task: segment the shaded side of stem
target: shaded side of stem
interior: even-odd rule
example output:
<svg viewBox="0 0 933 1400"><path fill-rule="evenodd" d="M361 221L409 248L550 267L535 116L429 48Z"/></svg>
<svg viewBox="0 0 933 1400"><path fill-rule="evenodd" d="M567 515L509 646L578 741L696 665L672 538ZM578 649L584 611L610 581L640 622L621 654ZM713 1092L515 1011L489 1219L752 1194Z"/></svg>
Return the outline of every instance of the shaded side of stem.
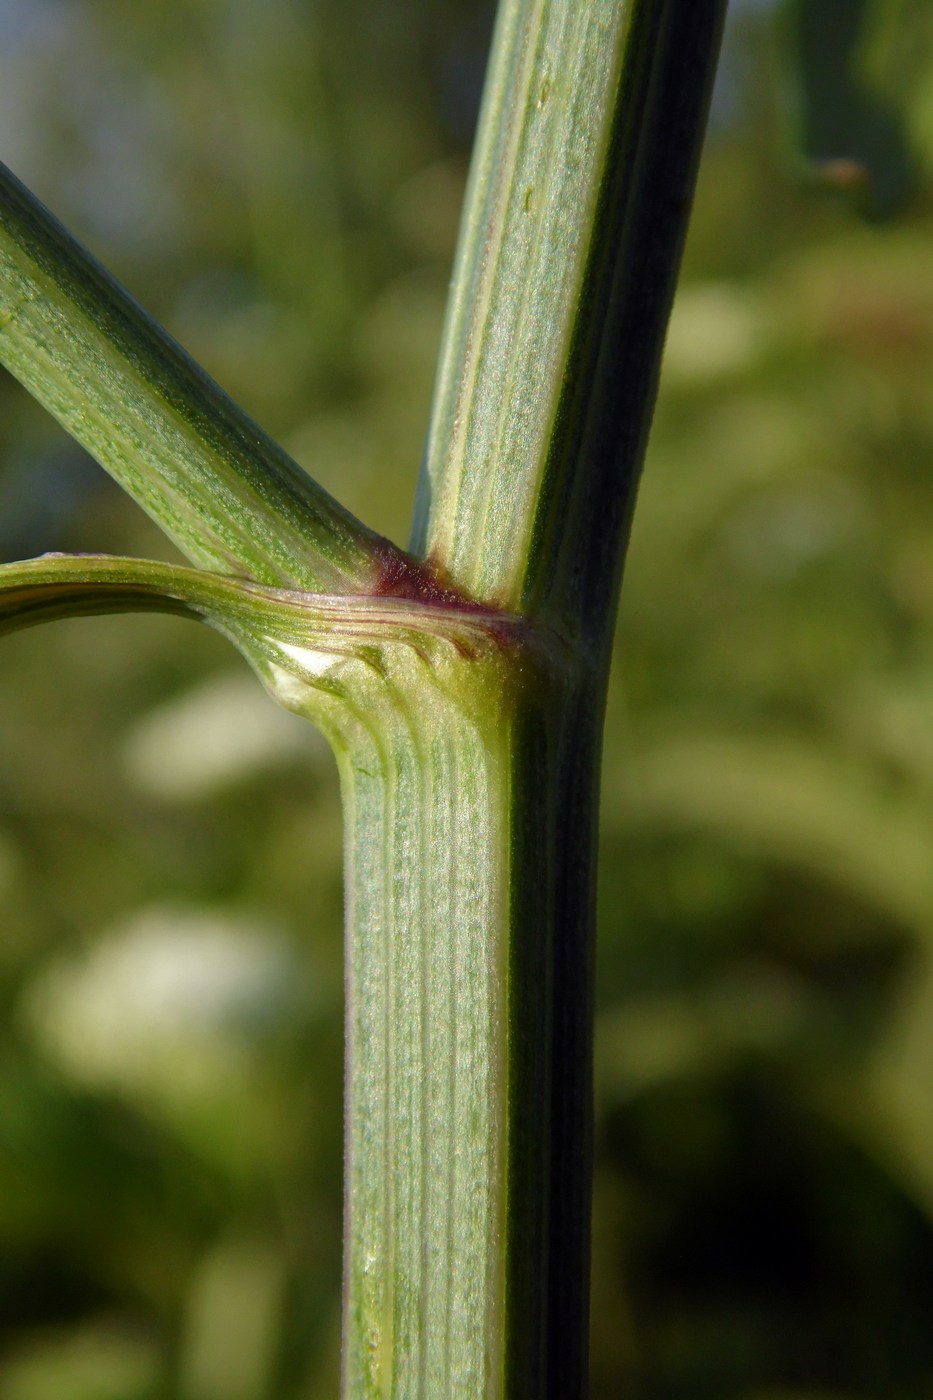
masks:
<svg viewBox="0 0 933 1400"><path fill-rule="evenodd" d="M611 641L628 534L656 397L663 345L686 233L728 0L644 0L634 6L630 43L613 113L612 133L564 381L557 410L526 577L526 606L576 637L597 656L604 655Z"/></svg>

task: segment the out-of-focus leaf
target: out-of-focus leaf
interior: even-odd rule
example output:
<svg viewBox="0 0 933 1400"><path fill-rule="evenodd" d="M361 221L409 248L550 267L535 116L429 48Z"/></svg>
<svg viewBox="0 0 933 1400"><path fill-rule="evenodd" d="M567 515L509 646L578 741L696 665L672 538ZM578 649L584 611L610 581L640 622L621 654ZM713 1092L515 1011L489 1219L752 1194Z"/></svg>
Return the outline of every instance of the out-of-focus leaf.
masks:
<svg viewBox="0 0 933 1400"><path fill-rule="evenodd" d="M933 812L909 790L894 789L864 768L797 736L766 737L674 731L640 743L637 759L617 767L628 778L606 791L607 805L625 820L641 825L707 830L769 862L795 867L842 888L910 929L923 929L933 921Z"/></svg>
<svg viewBox="0 0 933 1400"><path fill-rule="evenodd" d="M856 1123L864 1122L868 1139L877 1138L876 1150L928 1214L933 1217L933 1006L933 958L924 955L904 987L889 1033L878 1049L866 1087L851 1104L841 1099Z"/></svg>
<svg viewBox="0 0 933 1400"><path fill-rule="evenodd" d="M861 55L861 70L872 85L896 111L916 157L926 171L933 169L933 7L925 0L870 0L867 9L865 35Z"/></svg>
<svg viewBox="0 0 933 1400"><path fill-rule="evenodd" d="M901 208L911 193L914 179L909 144L902 113L861 69L862 44L875 7L872 0L794 0L790 8L789 27L799 106L799 139L804 154L824 183L854 196L858 206L871 218L885 218Z"/></svg>
<svg viewBox="0 0 933 1400"><path fill-rule="evenodd" d="M596 1062L597 1100L602 1108L680 1078L709 1077L726 1072L747 1058L792 1058L815 1042L828 1042L835 1030L814 992L803 982L762 966L750 966L722 979L699 992L642 998L601 1015L597 1021Z"/></svg>
<svg viewBox="0 0 933 1400"><path fill-rule="evenodd" d="M285 1279L283 1254L268 1238L225 1237L207 1253L194 1275L186 1309L187 1316L181 1356L182 1400L253 1400L272 1391Z"/></svg>
<svg viewBox="0 0 933 1400"><path fill-rule="evenodd" d="M4 1400L146 1400L153 1395L159 1368L157 1352L149 1339L106 1321L83 1326L73 1331L32 1338L32 1346L25 1346L0 1366L0 1393Z"/></svg>

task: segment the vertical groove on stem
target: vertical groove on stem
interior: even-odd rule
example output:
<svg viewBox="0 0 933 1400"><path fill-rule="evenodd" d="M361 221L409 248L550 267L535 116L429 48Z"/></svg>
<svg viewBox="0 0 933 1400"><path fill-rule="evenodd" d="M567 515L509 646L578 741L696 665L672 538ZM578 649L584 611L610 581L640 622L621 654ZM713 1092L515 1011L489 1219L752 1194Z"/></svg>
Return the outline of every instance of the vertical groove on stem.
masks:
<svg viewBox="0 0 933 1400"><path fill-rule="evenodd" d="M506 966L510 725L496 698L501 688L501 661L490 662L492 689L476 712L439 684L431 666L407 657L367 683L374 695L375 723L348 733L340 760L347 807L348 931L347 1210L344 1393L353 1400L459 1400L503 1396L507 1285L502 1266L506 1195L504 1087L510 1079ZM452 649L451 673L465 671L464 697L476 665Z"/></svg>
<svg viewBox="0 0 933 1400"><path fill-rule="evenodd" d="M427 660L408 646L382 648L383 671L359 680L363 665L346 662L371 699L364 722L344 723L338 742L347 807L348 920L347 1203L344 1394L350 1400L580 1400L584 1392L587 1282L589 954L592 930L592 812L585 807L593 788L591 704L566 666L566 649L519 626L519 640L489 640L483 654L467 656L455 644ZM553 1131L558 1120L574 1132L569 1142ZM574 1018L570 1032L561 1022L565 1000ZM573 982L565 998L561 977Z"/></svg>
<svg viewBox="0 0 933 1400"><path fill-rule="evenodd" d="M612 627L619 567L653 407L660 357L687 220L727 0L503 0L470 178L412 541L469 593L498 606L529 614L603 645Z"/></svg>

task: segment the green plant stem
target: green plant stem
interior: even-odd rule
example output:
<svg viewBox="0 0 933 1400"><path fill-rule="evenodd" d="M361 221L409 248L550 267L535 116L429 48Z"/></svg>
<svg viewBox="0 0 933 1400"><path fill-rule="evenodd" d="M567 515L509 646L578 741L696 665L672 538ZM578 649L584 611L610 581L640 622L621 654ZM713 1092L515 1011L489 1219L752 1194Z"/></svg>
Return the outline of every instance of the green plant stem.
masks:
<svg viewBox="0 0 933 1400"><path fill-rule="evenodd" d="M397 550L365 527L335 501L254 424L1 164L0 169L0 360L153 517L194 563L222 572L245 574L264 584L336 593L368 589L400 557Z"/></svg>
<svg viewBox="0 0 933 1400"><path fill-rule="evenodd" d="M654 399L660 352L687 215L726 0L503 0L457 268L414 535L421 566L358 524L268 441L10 177L0 172L0 357L211 575L125 561L59 567L53 559L13 566L0 616L13 627L43 615L145 604L205 615L243 650L282 703L318 721L338 753L347 808L348 1006L344 1397L355 1400L581 1400L586 1390L594 857L600 724L624 542Z"/></svg>
<svg viewBox="0 0 933 1400"><path fill-rule="evenodd" d="M446 695L429 678L399 689L391 699L392 717L353 744L343 763L350 901L347 1015L348 1042L345 1392L355 1397L501 1394L507 1331L508 1260L503 1256L510 1185L505 1087L510 1082L510 1026L507 772L512 761L513 727L485 694L479 716L464 711L461 678ZM491 665L468 663L489 682Z"/></svg>
<svg viewBox="0 0 933 1400"><path fill-rule="evenodd" d="M463 221L413 536L413 547L439 564L456 584L483 601L541 617L602 649L612 630L623 549L654 403L661 351L684 236L727 0L504 0L501 7Z"/></svg>
<svg viewBox="0 0 933 1400"><path fill-rule="evenodd" d="M316 649L335 656L360 656L384 643L401 642L429 651L443 639L469 654L487 637L490 623L507 630L519 620L484 610L380 594L328 595L265 587L251 580L150 560L103 555L50 553L37 558L0 565L0 634L57 618L128 611L160 611L195 617L252 644L260 639L292 649L276 653L280 662L290 665L299 679L307 683L320 673L320 666L307 662Z"/></svg>
<svg viewBox="0 0 933 1400"><path fill-rule="evenodd" d="M488 616L466 636L452 621L449 634L381 646L366 658L334 659L306 693L306 708L330 734L340 760L347 821L348 961L347 1014L347 1138L344 1393L356 1400L392 1396L437 1400L577 1394L584 1369L585 1297L577 1272L556 1271L550 1255L557 1220L574 1215L572 1234L584 1236L577 1189L564 1196L562 1187L588 1170L580 1142L561 1144L560 1161L548 1154L553 1064L554 949L558 930L589 914L591 815L575 802L574 777L592 769L592 739L575 724L574 674L564 645L515 619ZM567 844L560 811L574 828L576 844Z"/></svg>
<svg viewBox="0 0 933 1400"><path fill-rule="evenodd" d="M725 7L724 0L597 0L504 0L470 188L414 534L415 548L475 599L520 614L546 657L542 683L501 702L458 770L490 774L481 802L449 761L436 782L407 783L403 805L391 793L406 764L392 743L383 767L366 761L373 788L364 804L348 774L349 858L351 901L346 1370L346 1397L580 1400L586 1391L589 1228L594 855L601 718L623 550L655 395L661 349L685 229ZM474 1184L439 1196L433 1213L413 1185L427 1160L460 1162L469 1143ZM445 1046L460 1085L446 1119L432 1109L433 1046ZM406 724L412 773L435 761L426 705L411 703ZM472 1188L476 1209L500 1240L502 1274L490 1273L464 1207ZM406 1149L380 1159L381 1195L362 1163L374 1141L406 1143L416 1121L419 1167ZM464 1006L484 1032L471 1054L451 1040L450 1018ZM448 968L436 994L424 971L441 961ZM492 1093L504 1118L470 1111ZM472 899L455 884L463 847ZM475 948L478 961L458 963L450 948ZM463 945L465 905L480 921ZM455 707L438 733L460 733ZM488 968L505 968L505 1001ZM471 684L462 667L452 694ZM485 1276L487 1297L469 1292Z"/></svg>

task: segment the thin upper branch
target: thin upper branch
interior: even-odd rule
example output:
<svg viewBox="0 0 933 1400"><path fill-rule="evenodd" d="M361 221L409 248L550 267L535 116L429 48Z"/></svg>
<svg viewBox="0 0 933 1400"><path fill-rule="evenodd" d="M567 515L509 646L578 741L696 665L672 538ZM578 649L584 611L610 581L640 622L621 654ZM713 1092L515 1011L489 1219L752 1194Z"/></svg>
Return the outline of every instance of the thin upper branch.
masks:
<svg viewBox="0 0 933 1400"><path fill-rule="evenodd" d="M257 427L4 167L0 165L0 360L171 536L192 561L208 568L245 574L265 584L340 593L370 586L394 549L349 514Z"/></svg>

